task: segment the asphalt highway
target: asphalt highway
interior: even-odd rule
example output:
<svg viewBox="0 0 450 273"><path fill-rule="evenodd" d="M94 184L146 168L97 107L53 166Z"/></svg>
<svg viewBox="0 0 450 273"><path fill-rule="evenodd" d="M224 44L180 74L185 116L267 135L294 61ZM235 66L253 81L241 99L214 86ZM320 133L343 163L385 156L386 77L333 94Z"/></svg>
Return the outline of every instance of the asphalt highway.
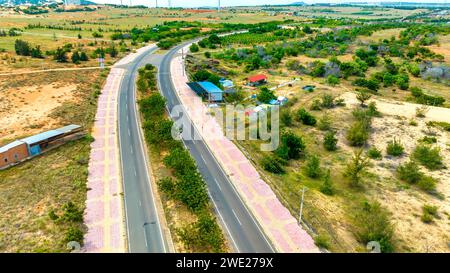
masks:
<svg viewBox="0 0 450 273"><path fill-rule="evenodd" d="M274 249L257 222L232 184L232 183L212 154L203 140L182 140L197 163L199 170L207 184L210 196L217 214L235 251L242 253L267 253L274 252ZM169 112L175 105L179 105L180 102L173 85L170 72L170 64L172 59L180 48L187 44L187 42L172 49L166 54L162 60L158 70L158 76L161 93L167 100L167 105ZM194 135L198 133L193 126Z"/></svg>
<svg viewBox="0 0 450 273"><path fill-rule="evenodd" d="M124 190L125 210L127 227L128 247L129 252L136 253L163 253L168 252L168 244L162 231L157 211L153 193L157 189L153 189L148 171L148 165L146 153L144 151L144 140L140 130L139 117L137 113L136 102L136 90L135 85L138 69L146 64L149 57L157 48L150 48L150 49L136 57L135 61L118 67L125 69L125 73L122 80L119 94L118 107L119 140L123 182Z"/></svg>

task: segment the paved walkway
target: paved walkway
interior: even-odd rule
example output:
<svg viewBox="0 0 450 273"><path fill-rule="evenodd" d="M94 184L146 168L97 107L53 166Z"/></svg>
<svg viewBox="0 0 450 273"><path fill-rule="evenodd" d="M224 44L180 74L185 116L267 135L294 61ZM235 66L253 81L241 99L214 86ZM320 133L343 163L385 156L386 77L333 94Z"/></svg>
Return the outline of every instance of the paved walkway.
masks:
<svg viewBox="0 0 450 273"><path fill-rule="evenodd" d="M88 189L84 221L89 231L85 234L83 251L88 252L127 252L126 241L126 230L123 199L122 195L123 189L120 166L120 159L118 139L118 128L117 124L118 116L118 96L120 89L120 84L126 71L118 66L130 63L140 54L155 45L154 44L141 48L134 53L128 55L116 63L111 70L104 86L98 99L98 106L92 133L95 140L91 145L91 150L88 173Z"/></svg>
<svg viewBox="0 0 450 273"><path fill-rule="evenodd" d="M89 229L84 240L85 245L83 249L87 252L125 252L126 231L124 224L124 220L122 200L122 186L120 174L120 163L117 133L117 104L118 94L122 77L124 73L124 69L112 68L101 94L98 99L98 107L92 134L95 140L91 145L91 153L89 165L88 188L85 216L85 223Z"/></svg>
<svg viewBox="0 0 450 273"><path fill-rule="evenodd" d="M279 252L319 252L312 238L302 227L298 225L296 220L277 198L269 186L263 181L253 165L250 162L236 146L233 142L224 137L222 129L213 116L207 114L208 110L199 98L185 83L189 81L185 73L183 73L184 66L182 65L181 49L178 55L172 60L171 67L171 73L175 88L181 101L190 117L208 146L243 199ZM188 46L185 46L184 52L188 52Z"/></svg>

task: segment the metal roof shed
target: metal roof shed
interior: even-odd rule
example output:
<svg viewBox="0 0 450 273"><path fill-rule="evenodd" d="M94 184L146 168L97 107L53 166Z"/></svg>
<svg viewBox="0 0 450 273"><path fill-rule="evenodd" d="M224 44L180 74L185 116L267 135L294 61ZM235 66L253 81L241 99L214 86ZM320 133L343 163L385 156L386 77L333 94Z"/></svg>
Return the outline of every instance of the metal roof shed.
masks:
<svg viewBox="0 0 450 273"><path fill-rule="evenodd" d="M17 140L15 141L10 143L4 146L0 147L0 153L3 153L11 149L12 148L22 145L24 142Z"/></svg>
<svg viewBox="0 0 450 273"><path fill-rule="evenodd" d="M59 136L63 134L64 133L56 130L50 130L27 138L21 139L21 141L27 143L29 146L37 144L41 142L45 142L51 139Z"/></svg>
<svg viewBox="0 0 450 273"><path fill-rule="evenodd" d="M224 91L212 83L210 82L196 82L187 84L198 94L206 97L210 101L222 101L223 99L223 95Z"/></svg>
<svg viewBox="0 0 450 273"><path fill-rule="evenodd" d="M81 128L81 126L72 124L70 125L56 129L54 130L57 131L62 132L64 134L70 133L75 131L79 131Z"/></svg>

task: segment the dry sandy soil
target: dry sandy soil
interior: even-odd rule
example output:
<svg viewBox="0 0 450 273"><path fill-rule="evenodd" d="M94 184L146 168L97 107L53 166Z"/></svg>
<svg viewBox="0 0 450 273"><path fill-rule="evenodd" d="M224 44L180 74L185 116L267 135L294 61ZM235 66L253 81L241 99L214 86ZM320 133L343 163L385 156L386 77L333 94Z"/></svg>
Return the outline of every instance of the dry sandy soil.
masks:
<svg viewBox="0 0 450 273"><path fill-rule="evenodd" d="M424 119L415 118L415 109L421 105L409 103L400 103L383 101L379 99L371 99L377 103L378 110L383 114L383 118L375 118L372 125L373 131L369 142L370 146L375 146L385 154L387 142L395 137L400 140L405 148L405 155L399 158L394 158L386 156L381 160L376 162L370 170L379 177L376 187L370 190L370 194L380 201L392 214L392 218L395 225L396 235L401 243L401 251L426 252L449 252L450 234L450 183L450 133L436 128L431 128L426 125L428 120L450 122L450 108L431 107ZM421 167L422 171L438 180L437 190L441 198L425 193L414 187L409 187L404 183L395 178L395 170L398 165L408 160L418 141L426 135L434 135L438 141L435 145L440 147L445 169L430 171ZM438 207L439 218L434 220L431 224L423 223L420 218L422 214L422 206L425 204L433 205ZM353 93L346 93L342 96L349 106L359 104ZM415 119L417 126L408 125L411 119Z"/></svg>
<svg viewBox="0 0 450 273"><path fill-rule="evenodd" d="M52 83L51 84L12 88L2 91L0 99L0 141L7 139L13 139L25 135L27 135L52 128L57 122L53 119L49 118L48 115L65 101L74 99L74 92L76 89L76 84L71 84L65 85Z"/></svg>

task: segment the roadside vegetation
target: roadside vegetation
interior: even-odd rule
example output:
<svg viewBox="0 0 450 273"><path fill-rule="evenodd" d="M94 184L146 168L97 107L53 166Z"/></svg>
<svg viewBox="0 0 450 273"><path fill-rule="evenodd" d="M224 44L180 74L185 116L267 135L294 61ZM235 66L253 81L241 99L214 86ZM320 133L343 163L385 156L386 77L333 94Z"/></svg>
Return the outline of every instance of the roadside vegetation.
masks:
<svg viewBox="0 0 450 273"><path fill-rule="evenodd" d="M151 155L151 163L156 177L158 186L163 196L164 208L168 217L170 227L176 243L181 244L184 251L191 252L223 252L227 251L225 239L214 215L207 192L206 184L198 170L195 162L180 140L174 140L172 136L173 121L168 116L165 109L166 100L159 94L156 85L156 69L152 64L148 64L139 70L139 76L137 82L139 93L139 108L142 116L143 130ZM171 201L176 205L177 209L170 205ZM178 219L176 223L171 221L174 217ZM181 214L185 214L185 218L179 219ZM156 166L160 166L158 172Z"/></svg>

